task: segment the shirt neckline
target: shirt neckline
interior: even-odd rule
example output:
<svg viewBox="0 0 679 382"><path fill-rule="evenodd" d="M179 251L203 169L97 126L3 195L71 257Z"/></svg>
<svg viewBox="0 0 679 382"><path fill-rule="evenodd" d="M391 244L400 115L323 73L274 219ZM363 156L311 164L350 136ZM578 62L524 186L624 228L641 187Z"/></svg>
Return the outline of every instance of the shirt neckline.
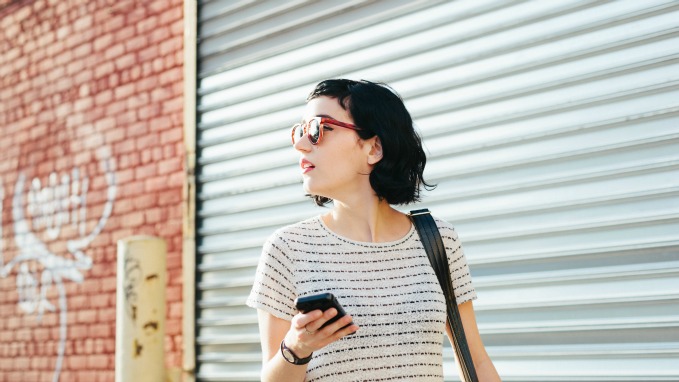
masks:
<svg viewBox="0 0 679 382"><path fill-rule="evenodd" d="M411 222L409 231L402 237L393 241L383 242L367 242L354 240L340 235L331 230L324 222L321 215L317 215L315 218L316 221L324 231L328 233L329 235L342 242L351 244L356 245L368 247L389 247L397 245L403 243L407 241L412 237L415 232L415 226Z"/></svg>

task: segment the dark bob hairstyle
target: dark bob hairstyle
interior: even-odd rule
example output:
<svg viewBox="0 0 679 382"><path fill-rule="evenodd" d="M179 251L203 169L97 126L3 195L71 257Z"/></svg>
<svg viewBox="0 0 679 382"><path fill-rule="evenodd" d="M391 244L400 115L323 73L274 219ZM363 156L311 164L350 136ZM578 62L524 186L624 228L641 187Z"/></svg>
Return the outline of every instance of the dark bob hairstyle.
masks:
<svg viewBox="0 0 679 382"><path fill-rule="evenodd" d="M436 186L424 182L423 176L426 160L420 137L414 129L412 119L400 96L386 84L370 82L365 80L357 81L345 79L329 79L319 83L309 95L307 101L323 96L336 98L342 108L349 111L355 124L362 129L356 131L360 138L367 139L378 136L382 144L383 156L368 177L372 188L380 199L394 205L414 203L420 201L420 186L424 185L427 190L432 189ZM331 202L331 198L315 195L310 195L319 207Z"/></svg>

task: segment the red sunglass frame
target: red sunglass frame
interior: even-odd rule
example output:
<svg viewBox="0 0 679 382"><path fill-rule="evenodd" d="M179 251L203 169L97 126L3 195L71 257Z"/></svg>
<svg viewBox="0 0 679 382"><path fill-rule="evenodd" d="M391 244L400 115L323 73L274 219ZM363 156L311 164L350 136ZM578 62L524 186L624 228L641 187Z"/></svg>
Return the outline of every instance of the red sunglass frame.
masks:
<svg viewBox="0 0 679 382"><path fill-rule="evenodd" d="M302 127L303 131L303 135L306 135L312 145L316 145L322 141L323 135L323 130L325 130L321 127L325 124L328 124L353 130L362 130L355 125L348 123L339 121L332 118L326 117L315 117L304 123L299 123L292 126L291 131L292 144L294 145L296 143L295 136L295 131L298 127ZM316 142L313 141L308 131L308 128L312 120L317 120L319 125L319 136Z"/></svg>

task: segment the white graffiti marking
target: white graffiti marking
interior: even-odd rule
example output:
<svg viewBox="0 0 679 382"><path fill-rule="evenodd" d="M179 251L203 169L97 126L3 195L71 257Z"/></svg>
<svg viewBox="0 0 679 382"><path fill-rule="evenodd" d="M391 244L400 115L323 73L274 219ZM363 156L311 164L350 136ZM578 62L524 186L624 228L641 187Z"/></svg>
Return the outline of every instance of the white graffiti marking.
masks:
<svg viewBox="0 0 679 382"><path fill-rule="evenodd" d="M36 314L39 322L46 311L57 311L57 307L48 300L48 291L53 286L57 288L60 323L60 340L53 382L58 381L64 355L67 330L67 309L64 280L70 280L80 284L84 279L82 272L91 268L92 260L84 251L102 230L111 214L116 193L115 171L113 161L108 148L104 147L96 151L101 171L105 177L107 185L106 200L101 216L92 231L86 233L86 204L90 178L76 167L68 174L51 173L44 183L38 178L32 179L27 195L27 202L23 203L26 184L26 174L20 171L15 187L12 203L12 217L14 225L14 238L19 253L5 264L0 242L0 277L7 277L13 268L17 265L16 285L19 298L18 307L27 314ZM62 230L70 225L76 233L77 238L66 240L66 247L72 258L52 253L47 244L59 239ZM0 219L2 215L2 202L4 198L4 189L0 178ZM0 220L0 238L2 238L2 224ZM30 218L26 218L27 211Z"/></svg>
<svg viewBox="0 0 679 382"><path fill-rule="evenodd" d="M46 228L46 235L50 240L58 239L62 226L70 222L79 229L80 235L84 235L85 229L86 207L85 203L89 184L89 178L84 176L81 181L78 168L73 168L71 177L67 174L62 175L60 183L56 173L50 174L47 187L42 187L40 179L33 178L28 196L28 210L32 217L32 226L37 230Z"/></svg>

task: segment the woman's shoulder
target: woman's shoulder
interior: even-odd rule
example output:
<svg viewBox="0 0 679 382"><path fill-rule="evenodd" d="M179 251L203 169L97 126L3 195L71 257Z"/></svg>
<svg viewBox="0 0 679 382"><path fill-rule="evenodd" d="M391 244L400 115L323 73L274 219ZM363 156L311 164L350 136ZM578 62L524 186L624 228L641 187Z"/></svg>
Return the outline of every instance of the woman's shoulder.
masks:
<svg viewBox="0 0 679 382"><path fill-rule="evenodd" d="M450 236L456 239L457 238L457 234L454 225L450 222L449 221L435 215L431 215L434 219L441 234L441 235Z"/></svg>
<svg viewBox="0 0 679 382"><path fill-rule="evenodd" d="M270 235L267 241L273 243L282 241L286 241L303 236L308 236L320 230L319 216L314 216L304 220L278 228Z"/></svg>

